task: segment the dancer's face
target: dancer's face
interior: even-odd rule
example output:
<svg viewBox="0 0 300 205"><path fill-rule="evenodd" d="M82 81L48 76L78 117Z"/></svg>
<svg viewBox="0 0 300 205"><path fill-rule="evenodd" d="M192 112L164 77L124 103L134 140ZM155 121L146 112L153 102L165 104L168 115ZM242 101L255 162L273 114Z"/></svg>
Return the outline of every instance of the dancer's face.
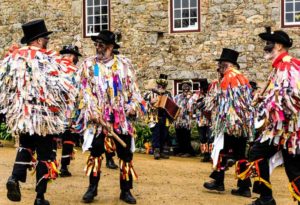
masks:
<svg viewBox="0 0 300 205"><path fill-rule="evenodd" d="M98 56L99 60L100 59L108 58L112 56L113 46L114 45L109 44L105 44L101 42L95 42L94 44L96 48L96 52Z"/></svg>

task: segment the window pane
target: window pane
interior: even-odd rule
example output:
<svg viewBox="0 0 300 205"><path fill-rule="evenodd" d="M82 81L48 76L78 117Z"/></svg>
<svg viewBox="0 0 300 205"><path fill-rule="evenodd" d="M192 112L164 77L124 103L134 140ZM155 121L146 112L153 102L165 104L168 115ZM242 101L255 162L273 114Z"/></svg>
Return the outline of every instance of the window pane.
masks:
<svg viewBox="0 0 300 205"><path fill-rule="evenodd" d="M181 0L174 0L174 8L181 8Z"/></svg>
<svg viewBox="0 0 300 205"><path fill-rule="evenodd" d="M88 24L93 24L93 17L88 17Z"/></svg>
<svg viewBox="0 0 300 205"><path fill-rule="evenodd" d="M88 0L87 3L88 6L92 6L93 4L93 0Z"/></svg>
<svg viewBox="0 0 300 205"><path fill-rule="evenodd" d="M100 5L100 0L95 0L94 3L94 5Z"/></svg>
<svg viewBox="0 0 300 205"><path fill-rule="evenodd" d="M93 14L98 15L100 14L100 7L95 7L94 10L95 13Z"/></svg>
<svg viewBox="0 0 300 205"><path fill-rule="evenodd" d="M189 6L189 0L182 0L182 8L188 8Z"/></svg>
<svg viewBox="0 0 300 205"><path fill-rule="evenodd" d="M197 0L190 0L190 7L197 7Z"/></svg>
<svg viewBox="0 0 300 205"><path fill-rule="evenodd" d="M300 22L300 12L296 13L295 14L295 22Z"/></svg>
<svg viewBox="0 0 300 205"><path fill-rule="evenodd" d="M294 17L293 13L286 13L286 22L293 22L294 18Z"/></svg>
<svg viewBox="0 0 300 205"><path fill-rule="evenodd" d="M102 6L101 9L102 7L101 11L101 14L107 14L107 6Z"/></svg>
<svg viewBox="0 0 300 205"><path fill-rule="evenodd" d="M286 11L289 12L293 11L293 3L286 3Z"/></svg>
<svg viewBox="0 0 300 205"><path fill-rule="evenodd" d="M95 16L94 21L95 24L100 24L100 17L99 16Z"/></svg>
<svg viewBox="0 0 300 205"><path fill-rule="evenodd" d="M175 10L174 15L175 18L181 18L181 10Z"/></svg>
<svg viewBox="0 0 300 205"><path fill-rule="evenodd" d="M107 15L102 15L102 19L101 23L108 23Z"/></svg>
<svg viewBox="0 0 300 205"><path fill-rule="evenodd" d="M298 11L300 11L300 2L296 2L295 5L295 9L296 13Z"/></svg>
<svg viewBox="0 0 300 205"><path fill-rule="evenodd" d="M182 12L182 17L189 17L189 10L187 9L183 9Z"/></svg>
<svg viewBox="0 0 300 205"><path fill-rule="evenodd" d="M189 27L189 19L182 19L182 27L184 28Z"/></svg>
<svg viewBox="0 0 300 205"><path fill-rule="evenodd" d="M101 0L101 4L104 5L108 4L107 3L107 0Z"/></svg>
<svg viewBox="0 0 300 205"><path fill-rule="evenodd" d="M88 30L87 28L88 32L89 33L93 33L93 26L88 26Z"/></svg>
<svg viewBox="0 0 300 205"><path fill-rule="evenodd" d="M100 25L96 25L94 26L95 30L94 33L99 33L100 31Z"/></svg>
<svg viewBox="0 0 300 205"><path fill-rule="evenodd" d="M180 20L175 20L175 23L174 28L181 28L181 20L179 19Z"/></svg>
<svg viewBox="0 0 300 205"><path fill-rule="evenodd" d="M190 21L190 25L195 25L196 24L198 19L196 18L191 18Z"/></svg>
<svg viewBox="0 0 300 205"><path fill-rule="evenodd" d="M102 25L102 30L108 30L108 25Z"/></svg>
<svg viewBox="0 0 300 205"><path fill-rule="evenodd" d="M88 15L93 15L93 7L89 7L88 10Z"/></svg>
<svg viewBox="0 0 300 205"><path fill-rule="evenodd" d="M199 84L198 83L194 83L193 86L193 91L198 90L200 90Z"/></svg>
<svg viewBox="0 0 300 205"><path fill-rule="evenodd" d="M197 17L197 9L191 9L190 12L190 17Z"/></svg>

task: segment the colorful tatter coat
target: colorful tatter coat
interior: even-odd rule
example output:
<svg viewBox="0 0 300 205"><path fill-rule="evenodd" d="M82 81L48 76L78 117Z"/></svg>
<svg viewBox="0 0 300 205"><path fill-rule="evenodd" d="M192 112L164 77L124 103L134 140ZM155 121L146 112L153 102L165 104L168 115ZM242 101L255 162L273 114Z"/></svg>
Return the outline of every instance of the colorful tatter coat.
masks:
<svg viewBox="0 0 300 205"><path fill-rule="evenodd" d="M300 60L292 57L286 52L277 57L272 64L273 70L269 78L269 85L266 91L265 98L262 103L259 104L259 108L264 110L266 117L267 125L260 138L262 142L272 138L274 145L282 145L284 149L288 149L289 154L300 154L300 114Z"/></svg>
<svg viewBox="0 0 300 205"><path fill-rule="evenodd" d="M111 123L115 132L118 134L128 134L134 137L134 129L129 119L135 120L137 118L143 116L146 111L146 103L141 96L136 82L135 75L132 64L126 57L119 55L115 55L112 59L105 63L101 61L95 56L86 59L81 66L81 80L77 118L75 129L80 133L84 133L84 135L92 137L97 133L99 134L102 130L102 125L94 123L94 119L101 118L105 121ZM129 116L131 111L135 112L136 116Z"/></svg>
<svg viewBox="0 0 300 205"><path fill-rule="evenodd" d="M42 49L31 46L26 46L21 48L15 47L8 53L0 65L0 99L1 113L5 114L6 118L6 122L11 132L19 134L24 133L35 134L43 136L50 134L56 134L64 132L67 120L66 113L67 107L67 103L71 104L74 103L78 92L66 73L73 68L61 62L59 57L55 51Z"/></svg>
<svg viewBox="0 0 300 205"><path fill-rule="evenodd" d="M215 111L215 118L213 121L212 129L213 131L213 136L218 136L222 133L226 133L238 137L246 137L253 136L254 124L254 114L253 109L251 106L251 87L247 78L239 71L234 68L228 68L225 72L223 77L220 82L220 84L216 83L212 84L209 89L212 91L207 95L206 104L206 111Z"/></svg>
<svg viewBox="0 0 300 205"><path fill-rule="evenodd" d="M192 118L192 114L194 101L192 97L192 93L187 93L189 94L185 95L181 93L182 94L179 94L174 97L174 101L181 109L181 111L177 119L174 124L175 126L175 128L184 128L191 129Z"/></svg>
<svg viewBox="0 0 300 205"><path fill-rule="evenodd" d="M204 94L200 93L194 93L193 97L189 100L193 100L194 101L190 103L193 103L193 109L196 116L196 120L197 124L198 127L209 126L211 126L211 120L207 118L208 117L204 114L205 100L206 96Z"/></svg>

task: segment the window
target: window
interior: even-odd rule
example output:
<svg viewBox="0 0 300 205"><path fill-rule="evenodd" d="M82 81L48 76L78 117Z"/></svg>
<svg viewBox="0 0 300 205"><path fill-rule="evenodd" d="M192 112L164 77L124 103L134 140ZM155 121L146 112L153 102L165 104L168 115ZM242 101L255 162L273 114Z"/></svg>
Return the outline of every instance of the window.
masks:
<svg viewBox="0 0 300 205"><path fill-rule="evenodd" d="M296 26L300 26L300 0L282 0L282 13L281 11L282 17L282 27Z"/></svg>
<svg viewBox="0 0 300 205"><path fill-rule="evenodd" d="M110 1L108 0L84 0L84 36L87 37L96 35L102 30L109 30L110 21Z"/></svg>
<svg viewBox="0 0 300 205"><path fill-rule="evenodd" d="M208 83L207 79L194 79L192 80L193 82L192 91L193 93L199 91L200 91L201 88L207 89L208 85ZM174 90L173 88L174 92L174 96L178 94L182 93L182 82L185 80L174 80Z"/></svg>
<svg viewBox="0 0 300 205"><path fill-rule="evenodd" d="M171 19L170 17L171 25L171 31L172 33L181 32L200 31L200 0L171 0L170 7L171 5L170 13Z"/></svg>

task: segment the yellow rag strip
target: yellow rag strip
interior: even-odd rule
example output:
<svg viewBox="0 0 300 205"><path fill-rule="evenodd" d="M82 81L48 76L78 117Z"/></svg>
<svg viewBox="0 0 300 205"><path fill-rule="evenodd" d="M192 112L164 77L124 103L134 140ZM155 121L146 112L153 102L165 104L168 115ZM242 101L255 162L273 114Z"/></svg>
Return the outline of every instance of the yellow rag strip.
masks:
<svg viewBox="0 0 300 205"><path fill-rule="evenodd" d="M244 180L250 176L251 175L251 171L252 167L254 164L254 162L251 162L247 169L243 172L239 174L238 175L236 171L236 178L243 180ZM236 163L236 169L238 165L238 160Z"/></svg>
<svg viewBox="0 0 300 205"><path fill-rule="evenodd" d="M289 183L288 186L288 188L293 198L297 200L299 203L300 201L300 197L294 190L292 186L292 183Z"/></svg>
<svg viewBox="0 0 300 205"><path fill-rule="evenodd" d="M262 178L260 177L254 177L254 181L258 181L264 183L265 185L266 186L270 189L272 189L272 185L268 182Z"/></svg>

